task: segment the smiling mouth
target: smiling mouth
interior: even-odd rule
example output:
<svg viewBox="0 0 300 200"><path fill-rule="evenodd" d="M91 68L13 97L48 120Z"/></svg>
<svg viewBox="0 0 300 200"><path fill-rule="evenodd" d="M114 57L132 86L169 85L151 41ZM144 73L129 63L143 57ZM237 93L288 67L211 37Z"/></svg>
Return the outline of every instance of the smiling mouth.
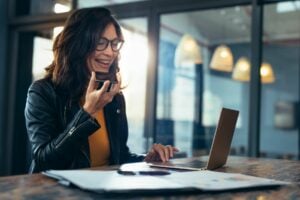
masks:
<svg viewBox="0 0 300 200"><path fill-rule="evenodd" d="M105 65L105 66L110 65L111 61L109 60L96 60L96 61L98 64Z"/></svg>

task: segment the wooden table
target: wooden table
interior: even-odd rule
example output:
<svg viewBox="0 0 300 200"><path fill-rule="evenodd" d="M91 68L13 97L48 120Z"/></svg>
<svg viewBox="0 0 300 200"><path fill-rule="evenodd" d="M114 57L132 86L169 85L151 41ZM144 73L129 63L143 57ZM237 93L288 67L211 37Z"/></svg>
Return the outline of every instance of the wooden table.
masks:
<svg viewBox="0 0 300 200"><path fill-rule="evenodd" d="M14 200L23 199L38 200L42 199L45 200L49 199L70 200L97 199L106 199L110 198L115 199L162 199L166 198L171 199L232 199L240 200L247 199L255 200L278 199L300 199L300 161L281 160L273 159L264 159L240 157L228 157L227 166L219 169L216 171L238 173L279 180L293 182L292 185L269 189L256 189L226 192L210 193L197 193L189 194L185 193L181 194L170 194L153 195L149 196L132 194L133 195L109 196L85 191L75 188L71 188L60 185L56 181L41 174L25 175L16 176L0 177L0 200ZM183 160L191 160L195 158L185 158ZM201 157L202 160L207 160L207 157ZM116 169L116 166L108 168L111 169Z"/></svg>

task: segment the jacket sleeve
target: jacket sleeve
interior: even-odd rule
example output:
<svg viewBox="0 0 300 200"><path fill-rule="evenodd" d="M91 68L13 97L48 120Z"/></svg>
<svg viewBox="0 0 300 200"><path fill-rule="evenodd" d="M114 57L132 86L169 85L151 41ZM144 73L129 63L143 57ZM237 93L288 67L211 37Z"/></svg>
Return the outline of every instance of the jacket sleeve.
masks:
<svg viewBox="0 0 300 200"><path fill-rule="evenodd" d="M36 165L37 170L40 171L48 169L67 169L71 164L73 156L79 151L83 141L86 141L87 137L100 127L97 121L82 109L77 112L71 121L67 125L63 131L62 122L58 121L60 120L58 109L55 101L56 97L53 87L35 81L29 88L25 110L25 117L28 136L32 146L33 159Z"/></svg>
<svg viewBox="0 0 300 200"><path fill-rule="evenodd" d="M144 155L140 154L132 153L129 148L127 144L128 136L128 125L126 112L126 108L124 96L121 93L119 100L119 102L121 110L121 124L122 122L121 128L122 132L121 147L121 155L120 164L126 163L139 162L143 161L145 157Z"/></svg>

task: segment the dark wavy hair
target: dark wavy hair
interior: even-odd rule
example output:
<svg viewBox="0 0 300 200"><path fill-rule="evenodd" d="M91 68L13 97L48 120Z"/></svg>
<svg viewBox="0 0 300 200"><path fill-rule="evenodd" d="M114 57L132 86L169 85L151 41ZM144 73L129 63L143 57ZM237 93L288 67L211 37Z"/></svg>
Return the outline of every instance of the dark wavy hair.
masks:
<svg viewBox="0 0 300 200"><path fill-rule="evenodd" d="M67 93L69 98L73 100L79 100L83 95L89 81L90 73L87 64L87 59L95 50L100 37L108 24L113 24L116 30L117 35L119 38L123 38L120 25L108 9L104 8L86 8L84 9L76 10L69 16L61 33L56 38L53 45L54 60L46 69L46 78L51 78L56 87L63 90ZM115 73L119 70L118 63L118 59L117 57L110 68L110 73Z"/></svg>

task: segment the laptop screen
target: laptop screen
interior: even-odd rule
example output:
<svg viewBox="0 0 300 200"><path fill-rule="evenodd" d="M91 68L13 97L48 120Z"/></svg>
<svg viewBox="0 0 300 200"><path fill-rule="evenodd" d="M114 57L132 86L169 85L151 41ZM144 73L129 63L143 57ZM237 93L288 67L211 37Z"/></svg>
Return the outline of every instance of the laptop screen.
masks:
<svg viewBox="0 0 300 200"><path fill-rule="evenodd" d="M210 151L209 159L207 165L207 169L211 169L210 170L218 168L222 166L226 163L229 152L230 151L231 143L237 120L239 112L239 111L234 110L226 108L222 108L218 124L215 131L214 137Z"/></svg>
<svg viewBox="0 0 300 200"><path fill-rule="evenodd" d="M209 159L208 157L208 162L201 161L196 158L192 158L190 162L182 162L181 159L176 159L165 163L161 162L156 162L148 164L152 167L156 167L173 169L190 170L201 170L205 169L212 170L221 167L226 164L227 159L230 149L232 139L238 117L239 111L226 108L222 108L220 115L218 124L216 128L212 144L210 150Z"/></svg>

